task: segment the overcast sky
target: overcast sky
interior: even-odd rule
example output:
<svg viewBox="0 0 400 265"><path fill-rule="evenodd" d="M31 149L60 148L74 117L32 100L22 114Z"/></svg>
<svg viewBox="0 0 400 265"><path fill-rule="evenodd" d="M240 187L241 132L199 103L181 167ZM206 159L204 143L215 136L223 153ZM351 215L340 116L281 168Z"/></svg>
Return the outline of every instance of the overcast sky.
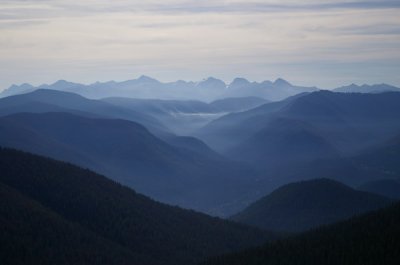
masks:
<svg viewBox="0 0 400 265"><path fill-rule="evenodd" d="M28 82L34 84L51 83L59 79L88 83L99 81L132 79L144 74L154 77L162 81L185 80L199 80L212 75L228 82L238 76L257 81L282 77L295 84L304 85L316 85L323 88L331 88L350 83L387 83L400 86L400 0L395 1L325 0L320 1L270 0L259 1L229 0L140 0L82 0L78 1L56 0L18 0L6 1L0 0L0 90L14 84Z"/></svg>

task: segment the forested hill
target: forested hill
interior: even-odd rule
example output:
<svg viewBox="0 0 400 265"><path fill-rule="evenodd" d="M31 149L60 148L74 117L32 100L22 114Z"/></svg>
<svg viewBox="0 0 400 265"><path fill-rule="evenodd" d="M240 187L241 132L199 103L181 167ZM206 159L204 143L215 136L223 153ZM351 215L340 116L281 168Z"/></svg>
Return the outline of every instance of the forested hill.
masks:
<svg viewBox="0 0 400 265"><path fill-rule="evenodd" d="M0 260L2 264L132 264L165 265L194 264L208 257L261 244L274 237L272 234L191 211L159 203L152 200L93 172L65 163L9 149L0 149Z"/></svg>
<svg viewBox="0 0 400 265"><path fill-rule="evenodd" d="M340 265L375 265L379 264L392 265L400 264L400 202L390 207L380 210L346 221L325 227L291 238L271 243L259 248L252 249L231 255L214 258L202 264L204 265L259 265L263 264L274 265Z"/></svg>
<svg viewBox="0 0 400 265"><path fill-rule="evenodd" d="M246 224L266 229L267 228L276 231L298 232L307 230L315 227L340 221L362 213L388 206L393 200L376 194L356 190L341 183L330 179L315 179L313 180L303 181L284 185L268 195L255 202L241 212L232 217L233 220Z"/></svg>

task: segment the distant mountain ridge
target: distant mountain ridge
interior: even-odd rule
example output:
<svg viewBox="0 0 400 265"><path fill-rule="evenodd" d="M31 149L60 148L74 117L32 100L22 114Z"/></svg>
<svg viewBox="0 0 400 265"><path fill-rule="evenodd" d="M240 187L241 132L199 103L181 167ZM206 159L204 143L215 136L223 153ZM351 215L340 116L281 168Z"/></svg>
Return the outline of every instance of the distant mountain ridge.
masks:
<svg viewBox="0 0 400 265"><path fill-rule="evenodd" d="M40 88L50 89L76 93L89 98L97 99L109 97L127 97L132 98L190 100L194 100L211 101L224 98L235 97L258 97L273 101L277 101L300 93L317 91L321 89L312 85L311 87L294 85L280 77L273 82L268 80L257 82L252 82L242 77L234 78L229 84L219 79L212 77L207 78L197 82L180 80L172 82L161 82L151 77L143 75L135 79L118 82L117 81L97 82L90 84L83 84L71 82L64 80L59 80L51 84L45 84L36 86L26 83L19 85L12 85L1 92L0 97L4 97L23 93L27 93ZM400 91L398 87L382 83L383 84L363 85L359 85L353 84L336 88L331 91L335 92L354 93L379 93L391 91Z"/></svg>
<svg viewBox="0 0 400 265"><path fill-rule="evenodd" d="M299 93L316 91L320 89L313 87L309 87L295 86L280 78L275 81L251 82L243 78L236 78L229 85L217 78L211 77L198 82L186 81L179 80L174 82L163 83L153 78L146 76L140 76L139 78L120 82L111 81L107 82L98 82L87 85L60 80L50 85L46 84L35 87L29 84L13 85L7 89L0 93L0 97L13 95L30 92L36 89L43 88L77 93L86 97L96 99L108 97L150 98L167 99L177 99L211 101L224 98L233 97L258 97L273 101L280 100Z"/></svg>
<svg viewBox="0 0 400 265"><path fill-rule="evenodd" d="M19 113L6 116L0 118L0 146L15 148L69 162L94 170L160 201L206 212L216 215L232 214L236 209L236 205L225 207L226 203L242 199L251 194L249 185L254 185L255 171L249 167L229 160L215 153L200 141L189 137L170 139L168 143L151 134L146 128L135 122L119 119L91 118L79 116L70 113L56 112L54 113Z"/></svg>
<svg viewBox="0 0 400 265"><path fill-rule="evenodd" d="M353 84L346 86L340 87L333 90L334 92L351 93L378 93L394 91L400 92L400 88L390 85L386 84L382 83L384 84L379 84L369 85L365 84L360 86L360 85Z"/></svg>
<svg viewBox="0 0 400 265"><path fill-rule="evenodd" d="M66 112L88 117L99 117L125 119L137 122L143 125L154 133L162 132L164 133L168 132L167 128L162 125L158 120L147 114L130 109L126 109L118 106L97 100L88 99L75 93L46 89L38 89L27 93L1 98L0 99L0 116L23 112L37 113L56 112Z"/></svg>
<svg viewBox="0 0 400 265"><path fill-rule="evenodd" d="M319 134L331 140L337 148L343 152L365 148L395 136L400 129L400 103L400 92L388 92L376 94L346 93L337 93L329 91L318 91L311 93L300 94L278 102L268 103L244 112L229 114L213 121L197 131L195 135L206 142L214 149L225 151L240 144L267 127L271 121L282 118L306 122L319 130Z"/></svg>

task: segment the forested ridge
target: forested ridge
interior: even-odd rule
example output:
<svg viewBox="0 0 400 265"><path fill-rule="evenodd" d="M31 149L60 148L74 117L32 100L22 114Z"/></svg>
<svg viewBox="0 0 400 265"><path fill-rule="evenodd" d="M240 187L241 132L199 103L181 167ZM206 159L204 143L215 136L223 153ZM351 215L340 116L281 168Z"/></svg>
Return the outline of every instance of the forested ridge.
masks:
<svg viewBox="0 0 400 265"><path fill-rule="evenodd" d="M0 259L3 264L144 264L154 265L161 264L193 264L199 262L207 257L261 244L275 236L269 233L181 208L163 204L152 200L89 170L81 169L73 165L10 149L0 149L0 191L1 195L0 210Z"/></svg>

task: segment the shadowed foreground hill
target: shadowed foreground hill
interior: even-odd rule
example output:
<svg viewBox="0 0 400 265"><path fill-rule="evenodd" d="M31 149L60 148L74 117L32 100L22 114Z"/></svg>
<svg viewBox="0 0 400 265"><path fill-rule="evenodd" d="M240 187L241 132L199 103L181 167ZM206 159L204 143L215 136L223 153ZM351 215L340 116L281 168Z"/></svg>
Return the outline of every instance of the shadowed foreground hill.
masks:
<svg viewBox="0 0 400 265"><path fill-rule="evenodd" d="M61 216L28 197L0 182L0 258L3 264L120 264L129 264L143 260L129 252L128 250L106 239L99 236L78 224L67 221Z"/></svg>
<svg viewBox="0 0 400 265"><path fill-rule="evenodd" d="M284 240L271 243L262 247L235 254L214 258L202 264L204 265L259 265L263 264L274 265L322 265L374 265L378 264L393 265L400 264L400 204L398 203L391 207L367 214L347 221L332 225L291 238Z"/></svg>
<svg viewBox="0 0 400 265"><path fill-rule="evenodd" d="M312 180L289 184L279 188L270 194L257 201L241 212L231 218L233 220L262 228L266 228L274 230L293 232L301 231L348 218L355 215L387 206L392 200L371 193L358 191L333 180L325 179Z"/></svg>
<svg viewBox="0 0 400 265"><path fill-rule="evenodd" d="M271 234L202 214L162 204L154 201L93 172L76 167L72 165L29 154L7 149L0 149L0 259L3 264L134 264L164 265L192 264L212 255L216 255L260 244L272 237Z"/></svg>

